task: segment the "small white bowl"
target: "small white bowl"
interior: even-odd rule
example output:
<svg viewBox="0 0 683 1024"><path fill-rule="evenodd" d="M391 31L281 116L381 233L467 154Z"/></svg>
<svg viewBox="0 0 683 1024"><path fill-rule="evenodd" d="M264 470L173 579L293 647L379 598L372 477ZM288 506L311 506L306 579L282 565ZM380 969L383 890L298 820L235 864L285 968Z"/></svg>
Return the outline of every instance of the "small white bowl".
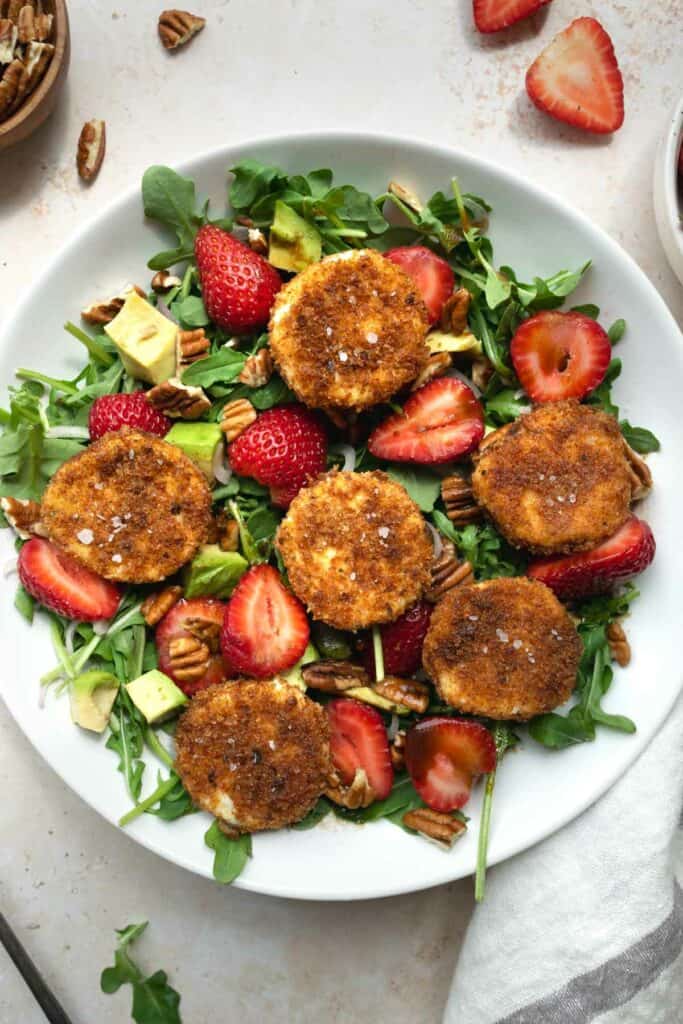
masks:
<svg viewBox="0 0 683 1024"><path fill-rule="evenodd" d="M678 278L683 284L683 204L679 194L678 183L678 157L683 141L683 97L674 107L668 122L666 131L660 143L655 164L654 185L654 203L656 222L660 238L670 264Z"/></svg>

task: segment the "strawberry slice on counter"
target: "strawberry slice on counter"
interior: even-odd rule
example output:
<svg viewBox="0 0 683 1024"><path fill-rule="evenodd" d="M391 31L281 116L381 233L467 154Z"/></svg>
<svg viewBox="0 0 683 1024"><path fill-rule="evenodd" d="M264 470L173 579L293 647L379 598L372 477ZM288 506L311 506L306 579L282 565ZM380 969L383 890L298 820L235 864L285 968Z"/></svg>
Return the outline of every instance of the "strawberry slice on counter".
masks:
<svg viewBox="0 0 683 1024"><path fill-rule="evenodd" d="M422 720L412 727L407 734L405 744L406 765L415 789L426 804L434 810L444 812L462 808L469 798L473 783L479 775L493 771L496 765L496 748L492 735L484 726L474 721L444 717L433 717Z"/></svg>
<svg viewBox="0 0 683 1024"><path fill-rule="evenodd" d="M24 544L19 554L17 567L20 580L26 591L47 608L69 619L81 621L94 621L111 618L117 611L121 597L121 591L119 587L90 571L46 539L35 537Z"/></svg>
<svg viewBox="0 0 683 1024"><path fill-rule="evenodd" d="M431 617L432 606L424 601L419 601L393 622L380 626L385 670L386 674L404 676L411 675L421 666L422 648ZM362 659L366 669L374 680L375 674L375 661L372 640L369 636L362 652Z"/></svg>
<svg viewBox="0 0 683 1024"><path fill-rule="evenodd" d="M270 409L262 413L229 447L229 461L234 471L240 475L251 477L271 489L271 501L278 507L287 508L302 486L325 469L328 443L326 434L316 414L300 405L289 405Z"/></svg>
<svg viewBox="0 0 683 1024"><path fill-rule="evenodd" d="M473 0L473 9L474 19L477 29L483 33L493 33L506 28L527 17L551 1L549 0Z"/></svg>
<svg viewBox="0 0 683 1024"><path fill-rule="evenodd" d="M652 563L656 548L654 537L648 523L632 515L619 530L596 548L578 554L538 559L531 562L527 571L527 575L544 583L560 598L569 600L604 593L644 571Z"/></svg>
<svg viewBox="0 0 683 1024"><path fill-rule="evenodd" d="M397 462L411 462L423 464L439 464L467 455L476 448L484 435L484 417L481 405L470 388L458 378L442 377L428 383L413 393L405 403L402 414L392 415L375 429L368 440L368 448L375 457Z"/></svg>
<svg viewBox="0 0 683 1024"><path fill-rule="evenodd" d="M611 133L620 128L624 119L623 81L611 39L599 22L592 17L582 17L574 21L551 41L527 71L526 87L529 97L538 108L556 119L593 133Z"/></svg>
<svg viewBox="0 0 683 1024"><path fill-rule="evenodd" d="M94 400L90 410L88 423L91 442L97 440L108 432L117 431L126 426L162 437L166 436L172 425L171 420L158 411L152 406L144 392L138 392L104 395Z"/></svg>
<svg viewBox="0 0 683 1024"><path fill-rule="evenodd" d="M259 254L229 233L214 225L206 224L197 233L194 246L205 308L211 320L219 327L237 334L249 333L266 326L274 299L282 284L282 280L273 266Z"/></svg>
<svg viewBox="0 0 683 1024"><path fill-rule="evenodd" d="M440 319L444 306L454 289L455 281L454 272L448 263L425 246L400 246L387 251L384 256L400 267L413 279L419 290L428 311L430 323L434 324Z"/></svg>
<svg viewBox="0 0 683 1024"><path fill-rule="evenodd" d="M254 678L269 678L292 667L302 656L309 641L310 629L304 606L284 585L278 572L271 565L255 565L243 575L234 591L225 611L221 636L221 646L225 659L240 674Z"/></svg>
<svg viewBox="0 0 683 1024"><path fill-rule="evenodd" d="M607 334L597 322L586 315L576 312L543 311L523 322L517 330L511 342L510 352L515 371L524 390L535 404L571 398L580 399L596 388L603 380L611 359L611 345Z"/></svg>
<svg viewBox="0 0 683 1024"><path fill-rule="evenodd" d="M170 677L186 695L191 696L211 685L224 681L231 673L220 652L220 635L226 606L224 602L209 598L180 599L157 625L155 635L160 670ZM205 671L197 678L190 665L182 665L182 657L172 642L187 639L200 641L209 648L209 658Z"/></svg>
<svg viewBox="0 0 683 1024"><path fill-rule="evenodd" d="M374 708L351 699L342 698L330 701L327 706L330 729L330 750L333 764L345 785L352 785L357 769L363 770L378 799L385 799L392 790L394 774L386 729L381 715Z"/></svg>

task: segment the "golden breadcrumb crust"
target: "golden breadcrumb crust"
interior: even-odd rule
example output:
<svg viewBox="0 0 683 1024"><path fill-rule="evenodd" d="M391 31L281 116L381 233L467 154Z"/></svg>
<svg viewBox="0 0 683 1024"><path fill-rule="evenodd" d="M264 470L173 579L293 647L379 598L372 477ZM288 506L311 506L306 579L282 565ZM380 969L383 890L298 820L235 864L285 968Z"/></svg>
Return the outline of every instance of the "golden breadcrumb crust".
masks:
<svg viewBox="0 0 683 1024"><path fill-rule="evenodd" d="M615 532L628 518L633 485L617 420L603 412L573 401L563 401L539 406L489 437L476 457L472 485L474 496L509 542L539 554L570 552L590 549Z"/></svg>
<svg viewBox="0 0 683 1024"><path fill-rule="evenodd" d="M206 479L181 449L154 436L125 428L106 435L63 464L50 481L42 499L41 516L50 539L84 565L106 579L138 583L158 581L172 574L193 557L206 538L210 519L211 498Z"/></svg>
<svg viewBox="0 0 683 1024"><path fill-rule="evenodd" d="M422 515L403 487L381 472L357 473L332 471L300 491L279 528L276 542L283 559L293 591L307 606L313 618L345 630L355 630L394 620L419 598L429 583L433 546Z"/></svg>
<svg viewBox="0 0 683 1024"><path fill-rule="evenodd" d="M270 348L280 373L290 387L307 406L332 410L363 410L387 400L419 374L428 357L425 335L428 327L428 314L415 284L403 270L373 250L359 250L330 256L304 270L281 289L276 298L270 321Z"/></svg>
<svg viewBox="0 0 683 1024"><path fill-rule="evenodd" d="M565 608L544 584L525 578L497 578L485 582L458 587L448 592L434 609L423 648L423 665L444 701L466 713L497 719L522 721L551 710L566 701L574 689L582 645L573 622Z"/></svg>
<svg viewBox="0 0 683 1024"><path fill-rule="evenodd" d="M179 720L175 738L177 751L175 767L191 797L197 805L244 832L278 829L297 822L305 816L323 792L331 769L328 720L324 709L297 689L282 682L246 680L215 685L198 693Z"/></svg>

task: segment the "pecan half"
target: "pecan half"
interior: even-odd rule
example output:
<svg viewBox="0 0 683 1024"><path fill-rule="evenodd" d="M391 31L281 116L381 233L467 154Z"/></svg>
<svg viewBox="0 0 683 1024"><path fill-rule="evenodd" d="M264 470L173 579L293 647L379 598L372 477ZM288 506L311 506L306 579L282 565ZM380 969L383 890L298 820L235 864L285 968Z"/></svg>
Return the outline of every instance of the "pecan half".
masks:
<svg viewBox="0 0 683 1024"><path fill-rule="evenodd" d="M246 399L237 399L226 404L222 410L220 427L229 443L234 440L256 420L258 414L252 404Z"/></svg>
<svg viewBox="0 0 683 1024"><path fill-rule="evenodd" d="M376 792L370 784L364 769L357 768L353 781L350 786L343 785L336 772L334 772L328 783L328 787L325 791L325 795L336 803L351 810L367 807L376 799Z"/></svg>
<svg viewBox="0 0 683 1024"><path fill-rule="evenodd" d="M174 9L162 11L158 21L158 32L164 48L168 50L174 50L186 44L192 38L203 29L206 23L206 19L192 14L186 11Z"/></svg>
<svg viewBox="0 0 683 1024"><path fill-rule="evenodd" d="M146 298L145 293L138 285L126 284L121 292L107 299L96 301L88 306L81 310L81 318L88 323L99 326L103 326L111 322L119 313L129 295L134 291L142 298Z"/></svg>
<svg viewBox="0 0 683 1024"><path fill-rule="evenodd" d="M217 653L219 649L221 628L217 622L200 617L188 617L184 623L184 629L191 633L193 637L205 644L211 653Z"/></svg>
<svg viewBox="0 0 683 1024"><path fill-rule="evenodd" d="M27 70L28 78L27 94L31 93L38 85L44 76L55 52L55 45L40 41L32 41L28 46L25 52L24 61Z"/></svg>
<svg viewBox="0 0 683 1024"><path fill-rule="evenodd" d="M631 448L624 439L624 451L629 465L629 469L632 482L632 500L637 501L643 499L649 492L652 488L653 481L651 472L647 464L643 458Z"/></svg>
<svg viewBox="0 0 683 1024"><path fill-rule="evenodd" d="M203 327L193 330L179 330L177 336L177 366L179 372L196 361L204 358L209 354L210 342L206 336Z"/></svg>
<svg viewBox="0 0 683 1024"><path fill-rule="evenodd" d="M26 92L28 81L28 73L22 61L14 58L5 69L0 80L0 119L10 114L21 101Z"/></svg>
<svg viewBox="0 0 683 1024"><path fill-rule="evenodd" d="M169 647L170 664L174 679L183 682L191 682L200 679L207 670L210 658L210 651L207 645L192 635L191 637L178 637L171 640Z"/></svg>
<svg viewBox="0 0 683 1024"><path fill-rule="evenodd" d="M53 22L54 18L53 14L43 11L35 12L34 23L34 39L40 42L44 42L48 40L52 33Z"/></svg>
<svg viewBox="0 0 683 1024"><path fill-rule="evenodd" d="M467 831L466 823L446 813L438 812L425 807L409 811L404 814L402 821L405 826L417 832L425 838L432 840L449 849L453 846L454 842Z"/></svg>
<svg viewBox="0 0 683 1024"><path fill-rule="evenodd" d="M411 391L415 391L430 381L445 374L452 365L452 356L447 352L437 352L430 355L425 365L411 386Z"/></svg>
<svg viewBox="0 0 683 1024"><path fill-rule="evenodd" d="M179 287L182 283L180 278L166 270L159 270L153 277L151 281L151 289L157 294L163 293L174 287Z"/></svg>
<svg viewBox="0 0 683 1024"><path fill-rule="evenodd" d="M393 767L395 771L402 771L405 767L405 744L406 734L404 730L399 730L394 737L390 745L390 753Z"/></svg>
<svg viewBox="0 0 683 1024"><path fill-rule="evenodd" d="M253 388L261 387L268 383L273 372L273 363L269 348L262 348L256 354L249 357L246 361L244 366L237 379L241 383Z"/></svg>
<svg viewBox="0 0 683 1024"><path fill-rule="evenodd" d="M449 297L444 306L441 318L441 326L444 331L459 335L465 332L468 326L468 313L471 301L471 296L467 288L459 288Z"/></svg>
<svg viewBox="0 0 683 1024"><path fill-rule="evenodd" d="M179 418L185 420L194 420L199 418L211 407L211 403L201 387L185 385L178 378L174 377L150 389L147 393L148 399L155 408L171 418Z"/></svg>
<svg viewBox="0 0 683 1024"><path fill-rule="evenodd" d="M481 510L474 499L471 485L467 479L458 475L454 475L443 478L441 485L441 495L445 505L448 518L453 522L458 524L478 521L482 516Z"/></svg>
<svg viewBox="0 0 683 1024"><path fill-rule="evenodd" d="M474 579L473 569L469 561L460 561L457 555L455 547L449 540L442 539L442 550L438 557L434 560L431 571L431 583L425 594L427 600L436 603L450 590L459 585L473 583Z"/></svg>
<svg viewBox="0 0 683 1024"><path fill-rule="evenodd" d="M620 622L615 621L609 624L606 633L608 643L612 657L621 667L625 667L630 663L631 657L631 649L625 632Z"/></svg>
<svg viewBox="0 0 683 1024"><path fill-rule="evenodd" d="M239 545L239 525L236 520L229 515L225 510L221 510L216 516L214 521L216 532L216 540L221 550L226 551L237 552Z"/></svg>
<svg viewBox="0 0 683 1024"><path fill-rule="evenodd" d="M145 621L148 626L155 626L180 599L182 596L182 587L173 585L165 588L161 591L152 593L146 598L141 607L141 613Z"/></svg>
<svg viewBox="0 0 683 1024"><path fill-rule="evenodd" d="M40 519L41 509L39 503L28 499L18 499L13 497L5 496L0 499L0 505L9 525L21 539L29 539L32 535L46 536L46 531Z"/></svg>
<svg viewBox="0 0 683 1024"><path fill-rule="evenodd" d="M24 5L24 0L8 0L7 6L6 17L12 20L15 24L17 23L19 14L21 9Z"/></svg>
<svg viewBox="0 0 683 1024"><path fill-rule="evenodd" d="M19 45L26 45L36 39L35 28L35 12L32 5L24 5L20 10L17 18L18 38Z"/></svg>
<svg viewBox="0 0 683 1024"><path fill-rule="evenodd" d="M87 183L94 180L100 170L106 150L106 126L103 120L93 119L84 124L79 137L77 151L77 168L80 178Z"/></svg>
<svg viewBox="0 0 683 1024"><path fill-rule="evenodd" d="M16 25L8 18L0 18L0 65L9 64L13 59L15 49L18 37L18 30Z"/></svg>
<svg viewBox="0 0 683 1024"><path fill-rule="evenodd" d="M303 668L302 675L307 687L320 691L330 693L338 693L356 687L369 685L370 681L368 676L363 667L347 661L327 659L323 659L315 662Z"/></svg>
<svg viewBox="0 0 683 1024"><path fill-rule="evenodd" d="M405 679L394 676L386 676L383 681L372 684L372 688L375 692L396 704L402 705L417 713L423 714L429 705L430 690L427 685L412 679Z"/></svg>
<svg viewBox="0 0 683 1024"><path fill-rule="evenodd" d="M255 252L261 255L266 255L268 251L268 242L265 235L261 229L253 227L249 227L247 233L247 241L250 248Z"/></svg>
<svg viewBox="0 0 683 1024"><path fill-rule="evenodd" d="M388 192L397 198L414 212L419 214L423 209L423 204L416 194L409 189L397 182L392 180L389 184L388 188Z"/></svg>

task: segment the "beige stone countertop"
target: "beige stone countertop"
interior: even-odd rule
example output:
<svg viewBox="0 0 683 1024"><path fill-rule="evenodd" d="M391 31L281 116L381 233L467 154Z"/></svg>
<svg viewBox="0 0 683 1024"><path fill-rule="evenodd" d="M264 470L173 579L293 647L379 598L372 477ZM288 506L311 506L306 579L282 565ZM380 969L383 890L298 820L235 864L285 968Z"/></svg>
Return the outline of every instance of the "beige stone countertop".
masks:
<svg viewBox="0 0 683 1024"><path fill-rule="evenodd" d="M175 163L214 146L271 133L320 129L375 130L430 139L493 159L571 202L618 240L649 276L682 323L683 292L665 262L653 219L651 183L655 149L670 107L683 90L683 1L662 0L644 6L637 0L555 1L541 13L499 37L479 37L472 26L470 0L192 0L191 9L207 18L207 27L185 51L171 56L161 49L156 34L157 6L146 0L71 0L72 67L58 111L40 133L0 158L0 319L72 231L139 179L148 163ZM66 789L25 740L3 707L0 711L0 780L1 790L0 905L77 1024L116 1024L129 1019L130 993L104 997L99 990L99 971L112 960L115 927L146 918L152 923L137 952L145 969L165 968L181 994L185 1024L223 1020L275 1024L307 1022L434 1024L440 1020L459 946L473 905L470 880L415 895L355 904L305 904L219 888L155 857L112 828ZM523 88L525 68L553 34L582 13L598 16L612 35L625 79L626 124L614 138L591 138L547 119L530 105ZM80 126L92 116L107 120L108 152L98 181L87 189L77 179L74 156ZM0 954L0 1024L39 1024L44 1018L8 960Z"/></svg>

